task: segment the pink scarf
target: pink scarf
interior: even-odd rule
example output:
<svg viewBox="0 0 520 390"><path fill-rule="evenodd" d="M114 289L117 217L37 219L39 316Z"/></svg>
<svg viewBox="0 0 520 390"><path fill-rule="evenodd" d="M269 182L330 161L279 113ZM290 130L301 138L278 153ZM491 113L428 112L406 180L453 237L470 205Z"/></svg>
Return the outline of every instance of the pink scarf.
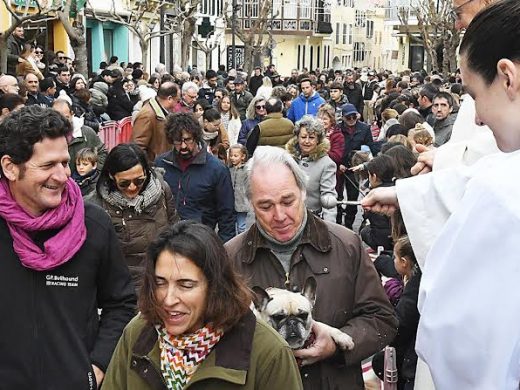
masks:
<svg viewBox="0 0 520 390"><path fill-rule="evenodd" d="M0 183L0 215L6 222L13 240L13 247L23 266L39 271L50 270L70 260L78 251L86 239L86 228L84 220L84 204L79 187L72 179L68 180L62 195L62 203L56 208L47 210L40 217L34 217L28 214L13 198L6 178L1 178ZM60 229L57 234L45 241L43 252L30 237L30 233L51 229Z"/></svg>

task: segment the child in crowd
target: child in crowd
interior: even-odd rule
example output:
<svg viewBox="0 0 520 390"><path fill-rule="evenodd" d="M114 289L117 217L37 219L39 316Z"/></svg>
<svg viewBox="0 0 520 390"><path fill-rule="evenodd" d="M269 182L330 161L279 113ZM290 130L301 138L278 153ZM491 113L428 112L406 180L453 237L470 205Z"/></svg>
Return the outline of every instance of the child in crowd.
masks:
<svg viewBox="0 0 520 390"><path fill-rule="evenodd" d="M413 137L413 140L415 144L420 144L429 147L433 145L433 138L430 134L426 129L421 129L423 130L415 130Z"/></svg>
<svg viewBox="0 0 520 390"><path fill-rule="evenodd" d="M360 232L363 241L375 251L381 246L385 249L391 249L392 245L390 221L389 217L368 211L364 217L369 223L362 228ZM369 181L371 189L379 187L394 186L394 162L392 158L384 154L376 157L366 163L366 169L368 173Z"/></svg>
<svg viewBox="0 0 520 390"><path fill-rule="evenodd" d="M75 157L76 165L76 171L73 172L72 177L80 187L83 198L94 191L99 177L99 172L97 169L97 165L98 157L95 148L84 148L79 150Z"/></svg>
<svg viewBox="0 0 520 390"><path fill-rule="evenodd" d="M391 345L395 347L396 351L396 358L398 374L398 390L404 390L413 389L414 385L417 359L417 355L414 348L420 315L417 306L419 287L422 273L419 267L409 239L407 235L405 235L396 240L394 247L394 261L395 267L402 279L404 284L404 288L395 309L395 313L399 322L398 329L398 333ZM380 352L374 356L373 363L374 370L379 377L383 371L384 352Z"/></svg>
<svg viewBox="0 0 520 390"><path fill-rule="evenodd" d="M240 144L234 144L229 150L229 158L231 178L234 190L235 204L235 209L237 216L237 225L236 229L238 235L246 230L246 221L248 213L250 209L249 202L246 195L247 189L247 173L245 164L247 160L247 150L245 146Z"/></svg>

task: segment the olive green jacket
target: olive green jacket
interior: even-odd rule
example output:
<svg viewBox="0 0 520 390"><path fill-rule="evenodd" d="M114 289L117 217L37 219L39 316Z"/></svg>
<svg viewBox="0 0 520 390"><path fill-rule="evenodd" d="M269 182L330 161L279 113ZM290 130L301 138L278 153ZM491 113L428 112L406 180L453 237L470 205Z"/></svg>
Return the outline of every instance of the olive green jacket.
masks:
<svg viewBox="0 0 520 390"><path fill-rule="evenodd" d="M243 389L271 390L280 389L287 390L302 389L302 384L296 362L291 350L282 338L270 326L255 318L252 312L248 312L231 330L227 331L207 357L200 365L185 388L190 390ZM160 371L160 352L156 329L138 315L126 327L114 353L103 382L103 390L138 390L159 389L163 390L167 388Z"/></svg>

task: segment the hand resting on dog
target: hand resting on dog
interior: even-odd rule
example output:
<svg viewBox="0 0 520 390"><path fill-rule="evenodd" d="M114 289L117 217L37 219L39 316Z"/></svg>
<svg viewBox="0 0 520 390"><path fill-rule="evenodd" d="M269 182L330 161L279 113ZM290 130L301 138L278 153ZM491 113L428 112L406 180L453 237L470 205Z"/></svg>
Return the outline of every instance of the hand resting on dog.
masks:
<svg viewBox="0 0 520 390"><path fill-rule="evenodd" d="M331 327L323 323L317 321L313 321L312 330L315 335L315 342L307 348L304 349L294 350L294 355L297 359L301 359L301 365L303 366L312 364L330 357L336 352L337 345L331 334L331 330L342 333L341 338L343 339L340 345L339 345L341 349L347 349L351 350L354 346L354 344L351 337L337 329ZM338 335L336 334L334 339L338 339Z"/></svg>

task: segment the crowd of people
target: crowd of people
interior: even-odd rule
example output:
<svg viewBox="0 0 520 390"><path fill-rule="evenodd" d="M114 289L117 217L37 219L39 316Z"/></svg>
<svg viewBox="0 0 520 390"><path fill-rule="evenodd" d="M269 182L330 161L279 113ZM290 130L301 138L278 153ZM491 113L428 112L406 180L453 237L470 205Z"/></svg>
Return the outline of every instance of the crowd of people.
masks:
<svg viewBox="0 0 520 390"><path fill-rule="evenodd" d="M461 69L452 74L355 68L343 70L295 69L285 78L273 66L257 67L249 74L240 68L201 71L195 66L168 72L162 63L149 75L140 62L126 64L113 57L89 77L75 72L73 61L62 52L50 53L24 40L24 27L17 27L9 39L8 73L0 76L0 241L6 256L0 292L0 309L14 317L0 327L5 341L0 360L2 382L9 388L71 388L142 389L225 388L231 384L246 389L364 389L361 362L371 356L375 373L384 380L384 347L395 346L399 389L488 388L515 389L520 382L517 333L512 329L490 336L496 319L511 324L517 317L517 299L501 308L494 307L502 289L515 298L514 281L519 276L512 249L518 235L515 229L504 242L503 233L518 226L518 211L513 199L518 186L503 174L516 162L520 73L517 23L520 7L512 0L501 0L487 7L469 24L481 8L466 9L455 1L458 26L468 28L461 45ZM310 346L292 351L283 338L252 314L253 286L301 292L310 276L317 281ZM105 121L132 120L132 140L107 150L98 134ZM331 325L352 337L355 347L342 351L328 332ZM483 284L502 284L479 299L483 311L468 303ZM488 281L489 263L499 252L499 282ZM492 36L499 43L485 54L478 50ZM497 227L497 235L478 227L483 222ZM14 285L23 294L9 292ZM493 322L484 315L493 311Z"/></svg>

